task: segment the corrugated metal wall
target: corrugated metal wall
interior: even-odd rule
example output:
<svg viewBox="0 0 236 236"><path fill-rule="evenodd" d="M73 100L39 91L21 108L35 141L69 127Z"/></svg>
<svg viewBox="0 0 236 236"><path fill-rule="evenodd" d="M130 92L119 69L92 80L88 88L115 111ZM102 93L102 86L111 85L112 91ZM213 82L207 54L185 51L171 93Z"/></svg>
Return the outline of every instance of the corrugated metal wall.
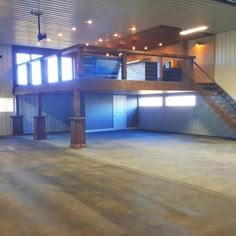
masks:
<svg viewBox="0 0 236 236"><path fill-rule="evenodd" d="M139 124L142 129L159 131L172 132L203 135L216 136L223 137L236 138L236 134L219 116L204 100L201 96L197 96L197 103L195 107L139 107Z"/></svg>
<svg viewBox="0 0 236 236"><path fill-rule="evenodd" d="M69 122L68 118L73 116L73 100L72 94L46 94L42 96L42 101L43 115L47 115L47 132L60 132L69 131ZM20 97L20 114L24 115L24 134L33 134L33 116L37 115L36 96L34 95L24 95Z"/></svg>
<svg viewBox="0 0 236 236"><path fill-rule="evenodd" d="M216 35L216 43L215 70L215 80L232 96L236 99L236 30L228 32L227 32Z"/></svg>
<svg viewBox="0 0 236 236"><path fill-rule="evenodd" d="M100 129L112 129L113 127L113 95L86 95L85 98L85 108L86 124L86 128L87 130Z"/></svg>
<svg viewBox="0 0 236 236"><path fill-rule="evenodd" d="M12 89L13 85L12 72L12 51L11 46L0 45L0 55L2 55L2 58L0 58L0 97L5 98L12 98ZM9 135L13 134L12 133L12 124L10 116L13 113L5 112L0 112L0 136Z"/></svg>

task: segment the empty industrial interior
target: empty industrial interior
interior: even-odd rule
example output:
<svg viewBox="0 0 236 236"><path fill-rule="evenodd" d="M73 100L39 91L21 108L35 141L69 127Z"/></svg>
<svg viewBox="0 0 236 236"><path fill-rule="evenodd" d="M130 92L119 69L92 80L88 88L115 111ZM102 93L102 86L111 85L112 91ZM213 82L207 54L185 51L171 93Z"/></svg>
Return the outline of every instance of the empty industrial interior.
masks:
<svg viewBox="0 0 236 236"><path fill-rule="evenodd" d="M121 1L118 6L116 0L87 2L74 0L67 2L59 0L52 3L43 0L24 2L17 0L13 2L0 2L0 202L0 231L2 235L170 235L236 235L236 229L236 87L236 2L223 0L185 1L139 1L134 5L129 1Z"/></svg>

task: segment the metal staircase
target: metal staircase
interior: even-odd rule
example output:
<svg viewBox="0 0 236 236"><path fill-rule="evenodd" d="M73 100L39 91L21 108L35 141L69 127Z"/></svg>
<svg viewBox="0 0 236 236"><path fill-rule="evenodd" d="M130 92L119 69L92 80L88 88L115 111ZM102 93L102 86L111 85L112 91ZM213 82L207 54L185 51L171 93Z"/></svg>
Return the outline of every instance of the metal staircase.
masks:
<svg viewBox="0 0 236 236"><path fill-rule="evenodd" d="M236 131L236 101L206 73L198 64L194 62L193 75L193 80L195 84L196 90L208 103L222 118L226 123Z"/></svg>

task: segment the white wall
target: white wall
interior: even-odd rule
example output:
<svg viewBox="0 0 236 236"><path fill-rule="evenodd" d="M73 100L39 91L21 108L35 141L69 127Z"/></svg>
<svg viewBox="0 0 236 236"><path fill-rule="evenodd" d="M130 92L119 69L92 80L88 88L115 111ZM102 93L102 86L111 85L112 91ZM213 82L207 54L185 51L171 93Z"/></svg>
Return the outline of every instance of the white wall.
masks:
<svg viewBox="0 0 236 236"><path fill-rule="evenodd" d="M0 98L12 98L13 79L12 72L12 51L11 46L1 45L0 46L0 55L2 55L2 58L0 58ZM10 116L12 114L8 112L0 112L0 136L9 135L13 134L12 133L12 125Z"/></svg>
<svg viewBox="0 0 236 236"><path fill-rule="evenodd" d="M215 79L235 100L236 98L236 30L231 31L223 33L216 35L216 44L215 71Z"/></svg>

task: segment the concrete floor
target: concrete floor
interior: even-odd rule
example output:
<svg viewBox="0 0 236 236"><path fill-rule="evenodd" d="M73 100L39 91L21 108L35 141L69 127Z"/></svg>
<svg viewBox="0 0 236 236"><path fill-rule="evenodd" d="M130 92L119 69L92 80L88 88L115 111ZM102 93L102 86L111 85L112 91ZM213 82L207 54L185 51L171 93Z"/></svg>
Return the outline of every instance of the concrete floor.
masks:
<svg viewBox="0 0 236 236"><path fill-rule="evenodd" d="M88 134L88 148L78 151L67 149L68 135L50 136L48 141L34 141L23 138L0 138L0 236L17 235L31 236L44 235L99 235L141 235L236 235L236 201L235 190L230 191L230 187L235 189L236 155L236 142L222 139L132 131L130 132L119 132ZM211 189L212 182L218 187ZM208 183L201 187L202 182ZM185 180L189 177L193 181Z"/></svg>

